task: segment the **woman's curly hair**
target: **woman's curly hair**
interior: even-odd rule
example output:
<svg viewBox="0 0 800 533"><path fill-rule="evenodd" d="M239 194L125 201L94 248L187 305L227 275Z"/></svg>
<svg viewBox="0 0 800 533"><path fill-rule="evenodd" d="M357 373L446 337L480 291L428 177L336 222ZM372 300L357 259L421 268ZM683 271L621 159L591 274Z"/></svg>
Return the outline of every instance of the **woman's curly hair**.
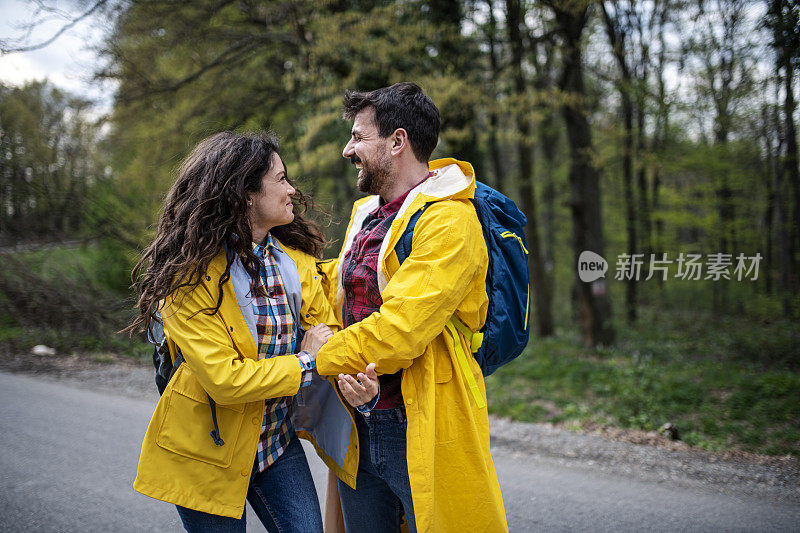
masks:
<svg viewBox="0 0 800 533"><path fill-rule="evenodd" d="M229 280L231 265L238 257L253 281L259 278L259 260L253 251L251 230L247 215L247 196L260 192L263 176L270 170L272 155L279 152L279 141L272 133L249 133L221 132L203 140L183 161L178 171L178 175L167 196L154 241L144 250L132 273L133 286L138 294L137 306L140 313L126 330L131 332L150 329L162 301L180 289L197 287L211 260L222 250L226 253L226 269L219 281L219 296L215 307L201 310L213 314L218 311L223 299L222 285ZM314 202L296 188L292 199L294 206L294 221L271 229L271 234L283 243L320 258L325 244L323 231L318 225L302 216ZM259 292L259 285L253 284L254 293Z"/></svg>

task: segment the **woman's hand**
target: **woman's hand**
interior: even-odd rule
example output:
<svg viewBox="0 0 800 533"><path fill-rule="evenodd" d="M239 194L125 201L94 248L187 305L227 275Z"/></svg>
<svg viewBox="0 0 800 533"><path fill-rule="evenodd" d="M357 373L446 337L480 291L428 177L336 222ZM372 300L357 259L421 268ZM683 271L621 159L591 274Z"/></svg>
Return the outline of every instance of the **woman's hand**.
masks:
<svg viewBox="0 0 800 533"><path fill-rule="evenodd" d="M356 378L347 374L338 374L338 386L343 396L352 407L356 407L370 402L379 392L379 383L374 363L369 363L366 368L365 373L361 373L357 374Z"/></svg>
<svg viewBox="0 0 800 533"><path fill-rule="evenodd" d="M311 356L315 358L318 351L327 341L333 334L332 330L325 324L318 324L311 328L306 332L301 345L301 350L308 352Z"/></svg>

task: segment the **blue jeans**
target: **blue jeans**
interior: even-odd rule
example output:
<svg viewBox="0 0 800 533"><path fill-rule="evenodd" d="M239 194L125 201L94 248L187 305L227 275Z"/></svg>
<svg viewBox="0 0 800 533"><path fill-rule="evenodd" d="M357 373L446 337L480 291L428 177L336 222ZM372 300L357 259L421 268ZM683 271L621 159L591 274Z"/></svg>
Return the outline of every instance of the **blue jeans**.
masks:
<svg viewBox="0 0 800 533"><path fill-rule="evenodd" d="M401 516L404 512L411 533L416 531L406 456L406 421L405 410L402 406L397 408L372 410L369 417L355 416L359 438L360 456L355 491L340 480L338 484L345 526L347 533L399 532Z"/></svg>
<svg viewBox="0 0 800 533"><path fill-rule="evenodd" d="M247 499L268 532L322 532L323 528L319 503L315 487L302 445L296 436L280 457L262 473L254 471L251 477L247 495ZM176 506L185 530L191 533L209 532L220 533L246 532L245 511L240 519L211 514Z"/></svg>

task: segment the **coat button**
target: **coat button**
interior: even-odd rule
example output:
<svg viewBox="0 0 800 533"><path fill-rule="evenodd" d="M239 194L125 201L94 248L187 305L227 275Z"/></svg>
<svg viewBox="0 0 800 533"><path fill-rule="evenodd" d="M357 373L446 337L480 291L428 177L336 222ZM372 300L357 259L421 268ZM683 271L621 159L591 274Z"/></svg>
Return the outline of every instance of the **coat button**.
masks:
<svg viewBox="0 0 800 533"><path fill-rule="evenodd" d="M413 399L410 398L406 400L406 402L408 405L412 405L413 403Z"/></svg>
<svg viewBox="0 0 800 533"><path fill-rule="evenodd" d="M258 425L259 421L260 420L256 417L255 416L252 420L252 421L254 425Z"/></svg>
<svg viewBox="0 0 800 533"><path fill-rule="evenodd" d="M211 280L211 277L210 276L206 276L206 280L209 281Z"/></svg>
<svg viewBox="0 0 800 533"><path fill-rule="evenodd" d="M247 476L250 472L250 470L246 468L242 470L241 473L242 476Z"/></svg>

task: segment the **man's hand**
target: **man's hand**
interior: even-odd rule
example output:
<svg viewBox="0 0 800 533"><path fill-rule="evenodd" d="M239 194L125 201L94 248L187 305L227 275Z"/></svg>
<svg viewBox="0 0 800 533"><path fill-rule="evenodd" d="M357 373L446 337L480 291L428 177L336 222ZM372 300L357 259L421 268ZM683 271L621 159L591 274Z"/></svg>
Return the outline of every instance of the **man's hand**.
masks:
<svg viewBox="0 0 800 533"><path fill-rule="evenodd" d="M315 358L318 351L327 341L333 334L332 330L325 324L318 324L311 328L306 332L301 345L301 350L308 352L311 356Z"/></svg>
<svg viewBox="0 0 800 533"><path fill-rule="evenodd" d="M365 373L361 373L357 374L356 378L347 374L338 374L338 386L343 396L352 407L356 407L370 402L379 393L379 383L374 363L369 363L366 368Z"/></svg>

